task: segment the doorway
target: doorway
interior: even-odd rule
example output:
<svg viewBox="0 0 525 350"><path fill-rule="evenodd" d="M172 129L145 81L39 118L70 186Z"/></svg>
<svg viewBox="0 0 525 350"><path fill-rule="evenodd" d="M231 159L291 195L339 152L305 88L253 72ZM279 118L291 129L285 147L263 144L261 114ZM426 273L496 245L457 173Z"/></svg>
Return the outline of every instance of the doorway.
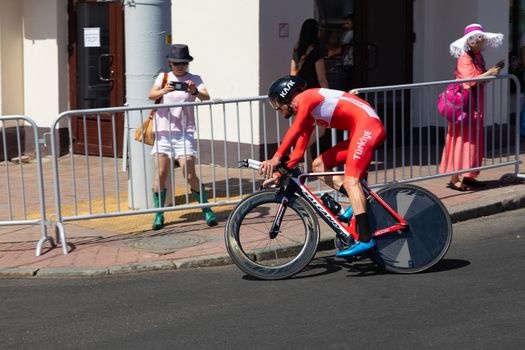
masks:
<svg viewBox="0 0 525 350"><path fill-rule="evenodd" d="M124 102L125 91L124 74L124 18L123 5L121 1L68 0L69 26L70 101L72 109L89 109L122 106ZM99 114L88 113L80 117L72 117L73 148L75 153L87 153L91 155L114 156L116 154L121 158L124 129L124 118L122 113L111 114L107 113Z"/></svg>
<svg viewBox="0 0 525 350"><path fill-rule="evenodd" d="M353 38L352 42L353 60L350 88L412 83L412 57L414 37L413 30L413 0L316 0L316 16L319 21L321 42L328 51L335 46L339 45L345 31L343 27L343 17L348 14L352 14L353 28ZM339 56L326 58L326 67L330 86L336 89L341 88L340 77L346 75Z"/></svg>
<svg viewBox="0 0 525 350"><path fill-rule="evenodd" d="M341 43L341 39L346 34L343 24L350 13L353 26L351 48L353 52L351 68L344 68L342 56L329 57L325 59L325 64L330 88L338 89L347 91L354 88L358 88L404 84L412 83L414 30L413 29L413 0L316 0L316 16L319 21L321 42L328 52ZM396 140L396 145L389 141L388 147L400 146L403 141L400 137L394 139L393 134L401 134L403 128L408 133L411 128L410 118L405 116L405 122L400 117L403 109L401 105L410 106L410 100L409 93L394 99L392 94L380 94L378 98L369 98L369 102L379 113L383 122L387 129L387 140ZM321 149L331 145L330 135L326 135L321 141ZM343 137L342 133L336 138L340 141ZM359 97L368 98L362 95Z"/></svg>

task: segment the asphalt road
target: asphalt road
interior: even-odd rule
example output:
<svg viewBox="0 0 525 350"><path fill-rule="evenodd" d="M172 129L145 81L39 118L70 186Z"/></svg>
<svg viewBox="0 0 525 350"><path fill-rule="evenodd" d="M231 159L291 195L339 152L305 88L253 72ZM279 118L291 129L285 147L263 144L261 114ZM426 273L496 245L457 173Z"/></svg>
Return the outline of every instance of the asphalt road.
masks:
<svg viewBox="0 0 525 350"><path fill-rule="evenodd" d="M316 258L307 271L290 280L265 282L249 279L233 266L226 267L93 278L47 279L0 279L0 349L309 349L352 348L371 349L525 349L525 209L455 224L453 243L445 259L429 272L413 275L388 274L374 268L368 260L348 264L344 261L328 256Z"/></svg>

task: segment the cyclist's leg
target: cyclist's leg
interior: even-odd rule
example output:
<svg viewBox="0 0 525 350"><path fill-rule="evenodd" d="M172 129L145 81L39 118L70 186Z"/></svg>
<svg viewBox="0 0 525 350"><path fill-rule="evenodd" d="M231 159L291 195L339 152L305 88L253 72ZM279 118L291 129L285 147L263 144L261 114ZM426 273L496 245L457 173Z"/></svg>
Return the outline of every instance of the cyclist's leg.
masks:
<svg viewBox="0 0 525 350"><path fill-rule="evenodd" d="M345 140L340 142L317 157L312 163L312 170L315 172L331 172L334 167L345 164L347 156L349 144L350 140ZM320 177L320 179L332 188L336 190L340 190L343 183L343 176L328 176L324 177Z"/></svg>
<svg viewBox="0 0 525 350"><path fill-rule="evenodd" d="M359 241L345 250L338 252L337 256L351 256L359 254L373 247L375 243L371 238L371 234L366 207L366 198L363 192L360 181L361 177L365 174L372 159L375 150L384 140L385 134L384 129L380 122L373 119L365 125L357 127L350 140L347 156L345 175L343 181L344 188L348 194L349 199L353 209Z"/></svg>

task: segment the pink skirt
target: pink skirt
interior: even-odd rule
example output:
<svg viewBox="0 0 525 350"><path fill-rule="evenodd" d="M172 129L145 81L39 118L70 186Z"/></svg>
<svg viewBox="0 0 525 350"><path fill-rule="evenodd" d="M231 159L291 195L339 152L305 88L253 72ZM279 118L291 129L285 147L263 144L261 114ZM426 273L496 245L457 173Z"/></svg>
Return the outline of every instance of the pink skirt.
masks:
<svg viewBox="0 0 525 350"><path fill-rule="evenodd" d="M440 173L452 172L470 168L478 167L482 165L484 144L484 135L483 114L475 111L473 116L464 123L458 124L448 123L448 127L445 144L439 169ZM462 173L463 177L478 177L479 171Z"/></svg>

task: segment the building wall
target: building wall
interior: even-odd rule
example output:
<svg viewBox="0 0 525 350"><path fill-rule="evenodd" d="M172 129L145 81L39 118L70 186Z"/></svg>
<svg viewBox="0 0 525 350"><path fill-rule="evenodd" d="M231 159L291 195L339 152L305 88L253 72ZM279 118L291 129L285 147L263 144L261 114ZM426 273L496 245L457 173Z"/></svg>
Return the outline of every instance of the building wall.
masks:
<svg viewBox="0 0 525 350"><path fill-rule="evenodd" d="M22 4L23 22L23 41L24 93L24 113L30 117L41 127L49 127L59 113L68 109L68 88L67 29L67 0L24 0Z"/></svg>
<svg viewBox="0 0 525 350"><path fill-rule="evenodd" d="M250 97L265 95L269 84L278 77L289 73L292 48L299 35L300 26L305 19L313 16L314 10L313 0L292 0L288 1L270 0L226 0L222 1L208 0L193 2L182 0L172 0L172 43L187 43L194 60L190 65L190 71L202 76L212 98L227 98ZM223 139L236 142L240 136L240 142L248 143L253 142L260 144L262 141L260 109L256 108L250 109L248 105L241 105L238 112L235 106L227 106L227 114L224 120L213 119L213 139ZM199 113L200 137L206 139L211 138L211 117L205 108ZM252 124L255 128L249 133L234 128L237 124L237 115L240 115L240 124L249 125L247 117L253 115ZM279 37L279 23L287 23L290 31L287 37ZM274 130L268 130L269 142L276 142L277 136ZM222 108L212 108L213 113L222 114ZM225 131L225 122L228 127Z"/></svg>
<svg viewBox="0 0 525 350"><path fill-rule="evenodd" d="M22 12L22 3L18 0L4 0L0 2L0 115L20 115L24 114L23 68L23 50L22 21L23 17Z"/></svg>
<svg viewBox="0 0 525 350"><path fill-rule="evenodd" d="M297 39L302 21L314 15L314 0L226 0L222 1L208 0L196 1L172 0L172 28L173 42L186 42L190 47L191 54L196 58L189 69L202 76L213 98L231 98L264 95L270 82L279 76L288 73L292 48ZM0 0L0 114L26 114L43 127L49 126L59 113L68 109L67 0ZM414 50L414 82L430 81L452 78L455 62L448 52L448 45L461 35L465 25L474 22L481 22L488 31L503 32L508 39L509 2L489 0L416 0L414 4L414 29L417 35ZM503 47L486 51L485 56L488 66L507 56L509 43L505 40ZM288 37L279 37L279 23L288 23ZM216 129L222 131L224 124L218 124ZM254 134L261 133L259 128ZM216 133L215 138L222 137Z"/></svg>

